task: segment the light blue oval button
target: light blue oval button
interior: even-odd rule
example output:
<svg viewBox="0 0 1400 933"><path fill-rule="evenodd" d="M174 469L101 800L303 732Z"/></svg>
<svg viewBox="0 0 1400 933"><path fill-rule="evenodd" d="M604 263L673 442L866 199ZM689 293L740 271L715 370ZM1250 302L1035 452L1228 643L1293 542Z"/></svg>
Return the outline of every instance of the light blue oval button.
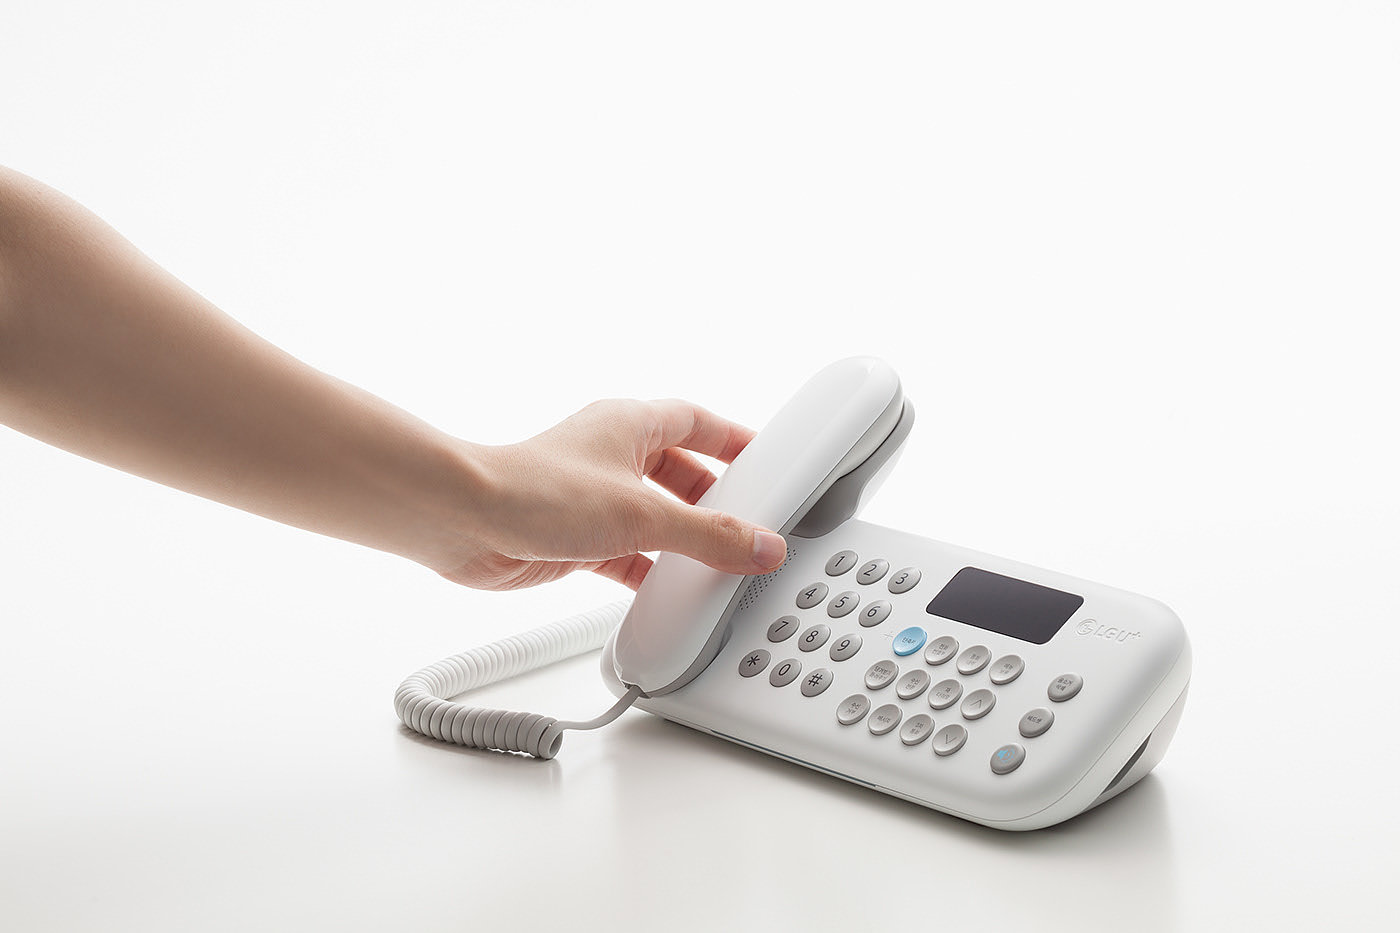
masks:
<svg viewBox="0 0 1400 933"><path fill-rule="evenodd" d="M927 638L926 632L920 627L909 627L900 632L894 637L893 644L894 653L899 656L906 656L914 653L922 648Z"/></svg>

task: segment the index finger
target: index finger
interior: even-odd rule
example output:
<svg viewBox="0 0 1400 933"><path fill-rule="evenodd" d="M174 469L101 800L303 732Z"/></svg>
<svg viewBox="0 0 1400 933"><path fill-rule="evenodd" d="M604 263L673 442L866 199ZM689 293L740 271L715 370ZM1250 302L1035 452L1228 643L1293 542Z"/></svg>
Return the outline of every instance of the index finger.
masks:
<svg viewBox="0 0 1400 933"><path fill-rule="evenodd" d="M655 421L655 429L649 436L649 451L658 451L673 447L680 447L715 458L729 464L757 434L753 430L723 418L697 405L678 399L664 399L650 402Z"/></svg>

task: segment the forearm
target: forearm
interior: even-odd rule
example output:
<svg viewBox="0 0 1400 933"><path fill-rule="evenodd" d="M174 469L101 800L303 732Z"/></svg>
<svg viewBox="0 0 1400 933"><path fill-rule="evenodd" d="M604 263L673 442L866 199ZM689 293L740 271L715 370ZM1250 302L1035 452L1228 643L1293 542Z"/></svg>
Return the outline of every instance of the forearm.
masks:
<svg viewBox="0 0 1400 933"><path fill-rule="evenodd" d="M305 365L253 334L169 275L88 211L25 177L0 169L0 423L88 458L264 516L439 566L461 552L470 533L474 505L485 493L474 447L444 434L386 402Z"/></svg>

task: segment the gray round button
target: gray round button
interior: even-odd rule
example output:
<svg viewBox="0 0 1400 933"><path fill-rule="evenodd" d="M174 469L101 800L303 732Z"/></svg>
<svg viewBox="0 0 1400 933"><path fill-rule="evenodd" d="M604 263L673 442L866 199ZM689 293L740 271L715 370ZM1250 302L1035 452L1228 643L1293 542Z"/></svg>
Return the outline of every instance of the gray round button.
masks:
<svg viewBox="0 0 1400 933"><path fill-rule="evenodd" d="M991 756L990 763L992 771L997 774L1007 774L1017 769L1024 762L1026 753L1024 747L1017 743L1009 743L997 749Z"/></svg>
<svg viewBox="0 0 1400 933"><path fill-rule="evenodd" d="M826 584L818 582L808 586L798 593L796 604L799 609L806 609L814 607L824 601L829 591Z"/></svg>
<svg viewBox="0 0 1400 933"><path fill-rule="evenodd" d="M803 678L801 688L802 695L808 697L814 697L825 691L833 679L832 671L823 668L811 672Z"/></svg>
<svg viewBox="0 0 1400 933"><path fill-rule="evenodd" d="M851 569L858 562L858 555L852 550L842 550L833 555L826 563L825 568L826 575L837 576Z"/></svg>
<svg viewBox="0 0 1400 933"><path fill-rule="evenodd" d="M832 644L829 653L830 658L834 661L844 661L854 656L861 648L862 640L859 635L852 634L841 638Z"/></svg>
<svg viewBox="0 0 1400 933"><path fill-rule="evenodd" d="M929 685L931 678L927 672L921 669L913 669L900 678L896 685L896 693L902 699L912 699L920 696Z"/></svg>
<svg viewBox="0 0 1400 933"><path fill-rule="evenodd" d="M857 583L868 585L877 582L885 576L889 568L888 562L882 559L875 559L863 564L856 575Z"/></svg>
<svg viewBox="0 0 1400 933"><path fill-rule="evenodd" d="M877 690L886 686L898 676L898 667L893 661L882 660L877 662L867 669L864 680L867 687L872 690Z"/></svg>
<svg viewBox="0 0 1400 933"><path fill-rule="evenodd" d="M953 754L962 748L967 739L968 732L963 726L956 724L951 724L942 728L934 737L932 745L934 753L939 756L947 756Z"/></svg>
<svg viewBox="0 0 1400 933"><path fill-rule="evenodd" d="M837 710L837 721L843 725L850 725L860 721L870 709L871 703L869 699L862 694L852 694L842 701Z"/></svg>
<svg viewBox="0 0 1400 933"><path fill-rule="evenodd" d="M986 667L990 659L990 649L982 645L975 645L964 650L957 660L957 669L961 674L968 675L974 674Z"/></svg>
<svg viewBox="0 0 1400 933"><path fill-rule="evenodd" d="M943 710L955 704L962 695L963 689L959 681L952 679L945 679L938 684L930 691L928 699L930 707L936 710Z"/></svg>
<svg viewBox="0 0 1400 933"><path fill-rule="evenodd" d="M765 649L756 649L741 658L738 668L739 673L745 677L751 677L766 669L770 660L770 653Z"/></svg>
<svg viewBox="0 0 1400 933"><path fill-rule="evenodd" d="M916 746L925 740L933 733L933 719L926 714L917 714L905 721L899 733L900 740L907 746Z"/></svg>
<svg viewBox="0 0 1400 933"><path fill-rule="evenodd" d="M769 680L771 685L779 687L789 684L800 675L802 667L800 662L796 659L786 659L775 666L770 674Z"/></svg>
<svg viewBox="0 0 1400 933"><path fill-rule="evenodd" d="M1024 670L1024 661L1018 656L1013 654L1004 656L993 663L989 672L989 678L994 685L1004 685L1017 679Z"/></svg>
<svg viewBox="0 0 1400 933"><path fill-rule="evenodd" d="M816 623L806 629L798 641L799 651L808 652L821 648L826 642L830 635L830 629L826 624Z"/></svg>
<svg viewBox="0 0 1400 933"><path fill-rule="evenodd" d="M827 608L828 615L833 618L839 618L845 616L855 609L859 602L859 596L854 592L848 591L840 594L832 599Z"/></svg>
<svg viewBox="0 0 1400 933"><path fill-rule="evenodd" d="M879 624L889 617L892 608L890 602L883 600L876 600L868 605L859 615L860 624L864 627L872 627Z"/></svg>
<svg viewBox="0 0 1400 933"><path fill-rule="evenodd" d="M908 567L896 572L890 579L888 586L889 591L894 594L904 593L914 588L921 581L921 572L916 568Z"/></svg>
<svg viewBox="0 0 1400 933"><path fill-rule="evenodd" d="M935 666L945 663L956 654L960 643L954 638L946 635L940 637L929 644L925 651L924 658L927 664Z"/></svg>
<svg viewBox="0 0 1400 933"><path fill-rule="evenodd" d="M984 689L977 689L968 694L960 706L960 711L964 718L971 720L979 719L989 713L996 703L996 697L991 691Z"/></svg>
<svg viewBox="0 0 1400 933"><path fill-rule="evenodd" d="M793 635L800 628L800 623L796 616L786 615L771 623L767 630L767 637L770 642L778 643Z"/></svg>
<svg viewBox="0 0 1400 933"><path fill-rule="evenodd" d="M1082 676L1074 673L1061 674L1053 680L1049 686L1047 693L1050 699L1055 702L1061 702L1071 699L1079 693L1084 683Z"/></svg>
<svg viewBox="0 0 1400 933"><path fill-rule="evenodd" d="M870 715L868 726L872 734L883 735L893 730L899 723L902 717L902 710L896 704L885 704L873 711Z"/></svg>
<svg viewBox="0 0 1400 933"><path fill-rule="evenodd" d="M1021 718L1018 728L1020 733L1023 737L1032 738L1040 735L1049 730L1054 720L1054 715L1052 711L1046 708L1037 708L1029 711Z"/></svg>

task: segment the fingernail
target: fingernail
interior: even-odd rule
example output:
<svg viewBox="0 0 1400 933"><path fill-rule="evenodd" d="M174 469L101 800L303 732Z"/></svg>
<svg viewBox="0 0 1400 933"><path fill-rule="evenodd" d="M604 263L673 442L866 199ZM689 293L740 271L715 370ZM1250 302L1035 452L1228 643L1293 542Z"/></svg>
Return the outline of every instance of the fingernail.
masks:
<svg viewBox="0 0 1400 933"><path fill-rule="evenodd" d="M754 543L752 561L755 567L766 571L770 571L780 566L784 562L786 555L786 545L784 539L778 534L762 530L756 530L754 534Z"/></svg>

